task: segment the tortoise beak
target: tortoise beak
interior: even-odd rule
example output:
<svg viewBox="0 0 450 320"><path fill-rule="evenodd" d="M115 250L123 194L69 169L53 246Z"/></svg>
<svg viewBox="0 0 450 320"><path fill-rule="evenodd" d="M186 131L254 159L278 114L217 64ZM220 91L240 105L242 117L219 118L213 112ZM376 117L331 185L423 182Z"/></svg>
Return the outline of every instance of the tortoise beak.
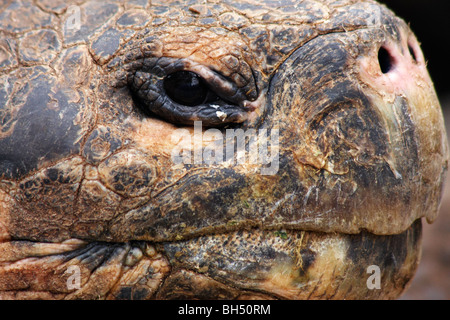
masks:
<svg viewBox="0 0 450 320"><path fill-rule="evenodd" d="M421 252L421 221L417 221L401 235L378 236L365 232L355 235L317 233L304 231L266 231L258 230L244 231L220 235L205 236L180 242L170 242L157 245L164 252L174 271L165 281L158 293L158 298L171 299L272 299L361 299L393 299L398 297L406 288L417 268Z"/></svg>

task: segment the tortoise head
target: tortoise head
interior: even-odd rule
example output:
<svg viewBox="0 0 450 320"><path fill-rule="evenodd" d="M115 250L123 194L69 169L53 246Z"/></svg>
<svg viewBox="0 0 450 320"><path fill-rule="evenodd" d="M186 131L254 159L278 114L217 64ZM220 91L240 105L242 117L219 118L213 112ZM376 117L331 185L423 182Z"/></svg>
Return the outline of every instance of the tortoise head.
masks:
<svg viewBox="0 0 450 320"><path fill-rule="evenodd" d="M442 113L417 40L405 22L374 1L297 1L230 2L186 6L178 3L118 5L114 3L89 1L78 7L49 6L45 12L32 4L10 5L0 14L0 29L8 31L0 42L0 79L5 85L0 88L0 259L0 297L29 298L209 298L323 298L398 298L415 272L420 256L421 220L435 221L448 160L448 151ZM29 22L13 20L13 10L22 10L36 18Z"/></svg>

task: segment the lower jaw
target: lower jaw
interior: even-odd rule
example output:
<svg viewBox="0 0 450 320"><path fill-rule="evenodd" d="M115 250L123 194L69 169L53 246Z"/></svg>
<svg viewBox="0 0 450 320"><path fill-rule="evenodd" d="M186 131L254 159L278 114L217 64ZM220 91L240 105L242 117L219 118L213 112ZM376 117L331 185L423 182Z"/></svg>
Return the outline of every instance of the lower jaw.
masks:
<svg viewBox="0 0 450 320"><path fill-rule="evenodd" d="M418 266L421 250L421 221L417 220L408 230L399 235L379 236L364 232L356 235L332 234L304 231L266 231L254 229L219 235L209 235L183 241L151 244L143 242L117 243L100 243L69 242L64 245L71 249L46 249L46 253L30 258L24 253L18 256L11 255L11 261L0 261L0 298L27 299L258 299L397 299L407 287ZM17 246L35 254L41 249L21 243Z"/></svg>
<svg viewBox="0 0 450 320"><path fill-rule="evenodd" d="M266 231L250 230L215 236L207 236L181 242L160 244L173 268L173 272L167 279L158 294L159 298L231 299L243 296L247 298L256 297L290 299L396 299L406 289L416 270L420 259L421 221L418 220L402 234L389 236L378 236L365 232L355 235L331 234L303 231Z"/></svg>

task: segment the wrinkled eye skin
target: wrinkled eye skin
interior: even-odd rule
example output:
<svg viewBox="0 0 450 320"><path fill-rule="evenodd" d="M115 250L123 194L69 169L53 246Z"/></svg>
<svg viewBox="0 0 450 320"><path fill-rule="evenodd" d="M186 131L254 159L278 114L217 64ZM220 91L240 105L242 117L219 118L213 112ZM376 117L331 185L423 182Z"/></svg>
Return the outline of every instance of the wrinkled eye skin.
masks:
<svg viewBox="0 0 450 320"><path fill-rule="evenodd" d="M157 59L144 59L144 65L128 74L128 85L138 107L143 113L149 116L155 115L177 125L193 125L195 121L202 121L202 126L217 127L235 123L241 123L245 121L250 110L247 106L251 100L256 100L256 94L253 92L248 96L229 79L205 66L195 63L186 59L175 59L165 58Z"/></svg>

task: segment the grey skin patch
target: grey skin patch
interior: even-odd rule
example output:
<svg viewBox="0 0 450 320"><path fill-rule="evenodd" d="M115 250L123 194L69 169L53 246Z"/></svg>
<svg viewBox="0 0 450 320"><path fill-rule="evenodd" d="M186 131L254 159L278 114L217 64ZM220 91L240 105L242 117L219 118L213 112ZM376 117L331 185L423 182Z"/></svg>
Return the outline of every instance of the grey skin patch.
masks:
<svg viewBox="0 0 450 320"><path fill-rule="evenodd" d="M47 0L38 0L36 1L40 8L42 8L46 11L50 11L54 13L59 15L64 13L64 11L71 5L62 0L56 0L51 1Z"/></svg>
<svg viewBox="0 0 450 320"><path fill-rule="evenodd" d="M11 39L4 39L2 38L6 38L0 31L0 71L9 68L16 66L18 63L17 57L16 50L17 45L15 40ZM6 99L2 100L1 98L0 101L6 101Z"/></svg>
<svg viewBox="0 0 450 320"><path fill-rule="evenodd" d="M138 8L144 8L148 6L148 0L131 0L126 3L130 6L134 6Z"/></svg>
<svg viewBox="0 0 450 320"><path fill-rule="evenodd" d="M56 25L56 18L51 14L41 10L30 1L12 1L10 2L2 2L2 8L0 12L0 30L4 30L10 32L22 32L40 28L49 27Z"/></svg>
<svg viewBox="0 0 450 320"><path fill-rule="evenodd" d="M121 32L115 29L109 29L99 36L93 43L91 47L92 52L94 56L98 63L103 64L110 59L117 50L120 44Z"/></svg>
<svg viewBox="0 0 450 320"><path fill-rule="evenodd" d="M85 107L81 100L80 103L70 102L63 90L59 91L55 94L51 90L56 87L55 79L48 74L49 70L42 68L35 68L26 86L27 94L23 96L21 91L17 92L17 98L26 97L24 101L16 100L14 96L10 98L10 102L2 106L5 110L14 109L17 102L19 110L14 115L14 126L9 135L0 140L0 176L9 179L15 179L23 177L39 167L39 164L48 161L55 161L63 159L72 154L78 153L80 148L78 132L81 128L73 123L78 114ZM53 108L55 102L52 98L57 100L57 108Z"/></svg>
<svg viewBox="0 0 450 320"><path fill-rule="evenodd" d="M56 32L52 30L41 30L37 31L33 31L25 35L19 45L19 56L21 61L25 64L30 65L34 63L43 63L47 64L57 56L61 49L61 43Z"/></svg>
<svg viewBox="0 0 450 320"><path fill-rule="evenodd" d="M150 18L149 14L147 12L139 10L134 10L136 11L129 11L124 13L117 21L117 26L121 28L141 28L145 26L148 22Z"/></svg>
<svg viewBox="0 0 450 320"><path fill-rule="evenodd" d="M119 10L118 4L104 2L100 2L92 1L94 2L89 2L81 6L80 29L74 28L69 28L65 22L64 27L64 34L65 40L67 45L78 42L85 42L94 32L103 27L105 27L105 22L112 18ZM65 17L68 19L69 17Z"/></svg>

